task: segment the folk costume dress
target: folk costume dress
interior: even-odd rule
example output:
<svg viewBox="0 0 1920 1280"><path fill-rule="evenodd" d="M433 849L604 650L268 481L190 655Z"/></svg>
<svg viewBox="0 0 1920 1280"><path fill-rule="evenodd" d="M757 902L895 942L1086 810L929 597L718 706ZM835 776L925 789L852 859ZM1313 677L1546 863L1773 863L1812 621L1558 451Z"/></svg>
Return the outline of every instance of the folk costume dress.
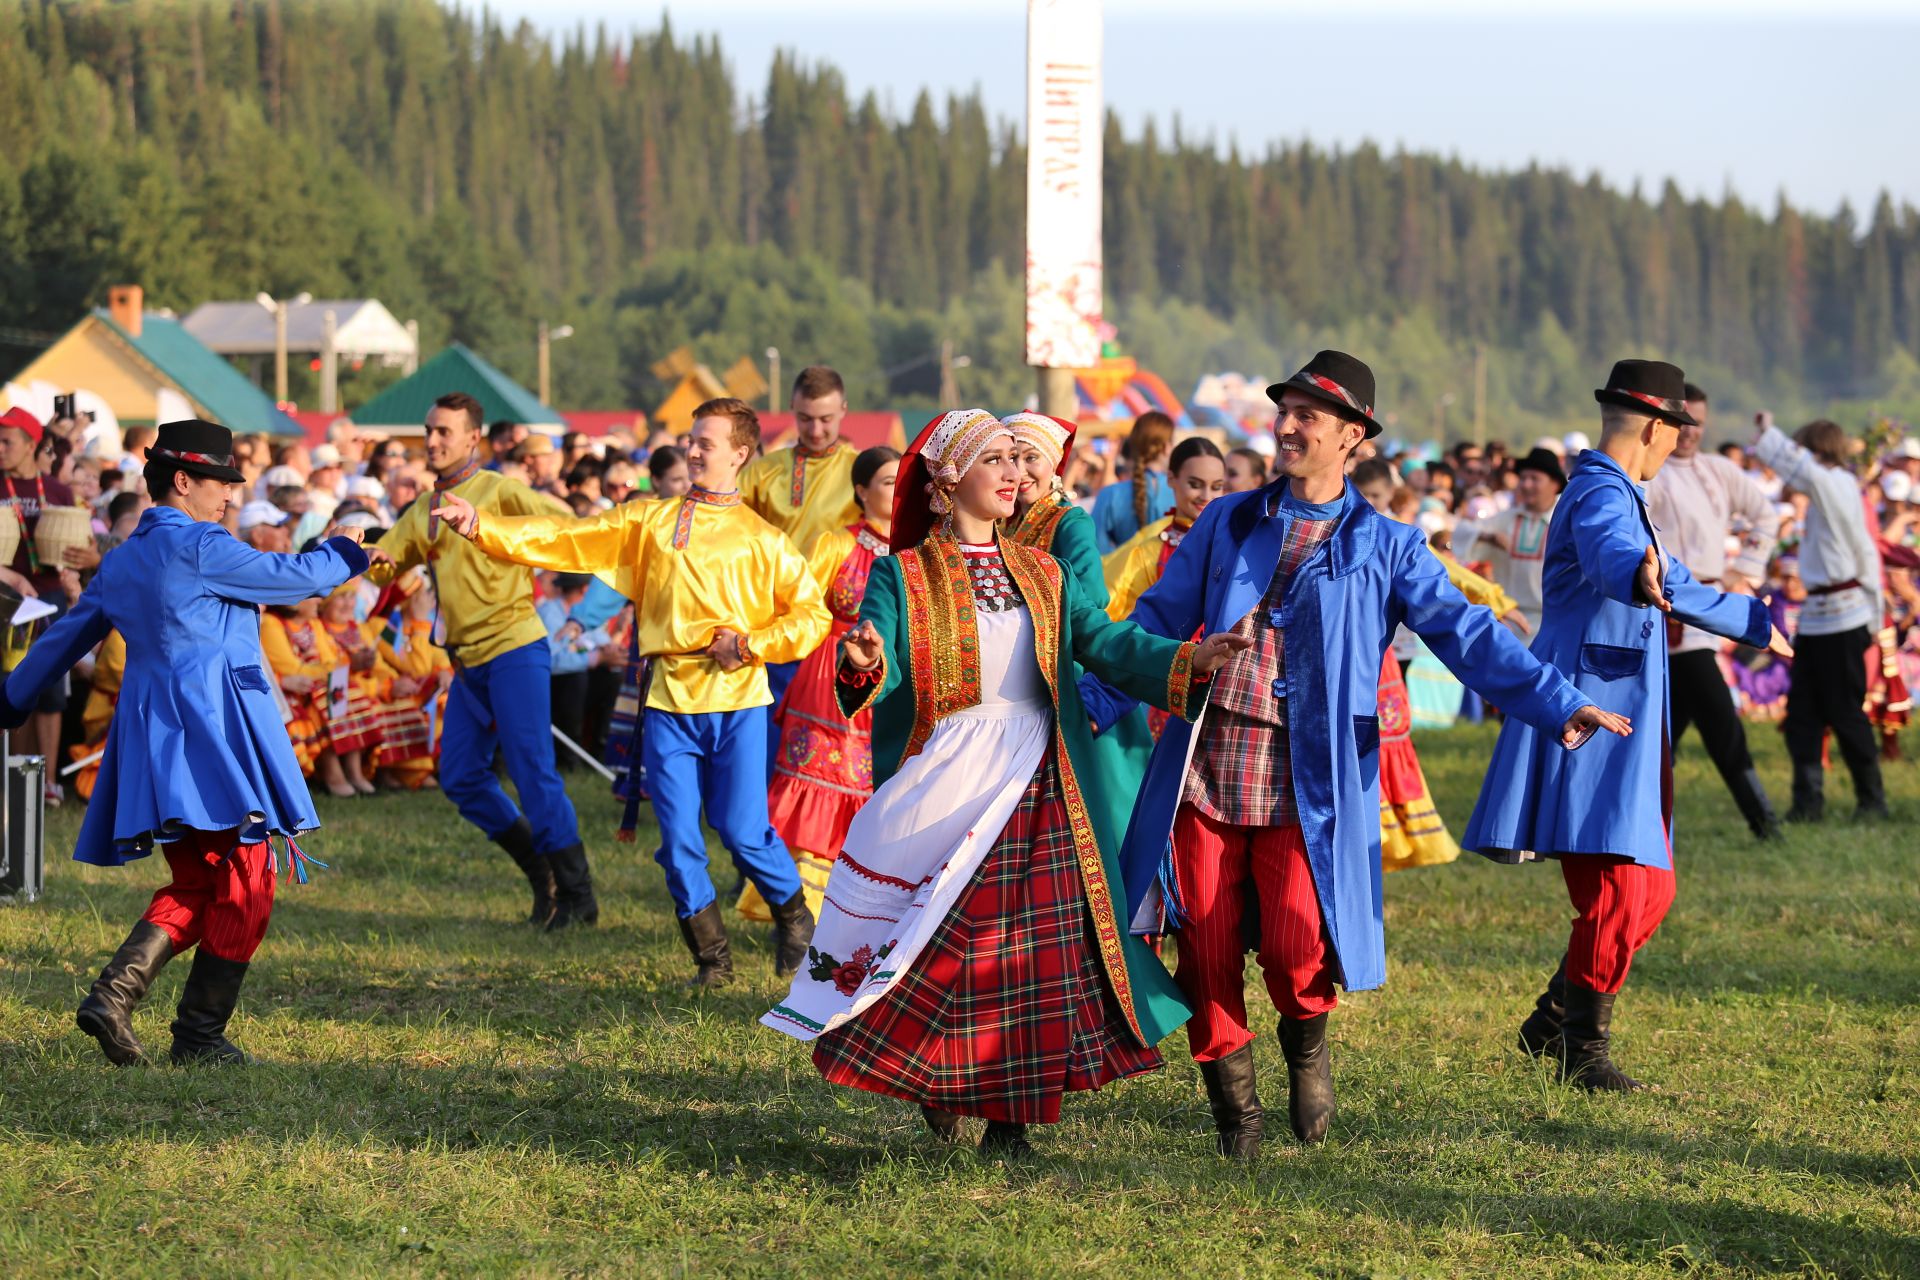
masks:
<svg viewBox="0 0 1920 1280"><path fill-rule="evenodd" d="M1036 499L1010 529L1011 541L1051 554L1067 568L1085 601L1107 608L1108 593L1092 517L1068 499L1058 483L1049 493ZM1110 807L1108 822L1114 832L1123 831L1151 754L1154 718L1165 719L1165 711L1142 707L1094 739L1094 766L1103 778ZM1002 418L1019 443L1035 446L1049 456L1057 469L1072 450L1078 425L1068 420L1028 411ZM1076 663L1071 676L1077 685L1085 671Z"/></svg>
<svg viewBox="0 0 1920 1280"><path fill-rule="evenodd" d="M767 902L785 905L802 891L792 857L769 821L766 789L756 782L765 766L769 664L797 661L820 644L831 625L828 610L808 565L789 539L744 505L738 492L717 493L696 487L680 500L628 502L591 518L481 515L472 542L480 554L559 572L595 573L636 604L635 648L651 662L641 740L646 777L662 843L656 854L680 920L697 916L716 901L701 813ZM729 673L704 652L722 627L746 636L751 660Z"/></svg>
<svg viewBox="0 0 1920 1280"><path fill-rule="evenodd" d="M820 536L809 558L809 570L822 589L831 620L827 637L803 662L774 713L774 726L779 738L768 804L770 819L794 858L810 910L818 917L831 864L838 857L848 826L872 792L871 713L863 711L850 718L840 712L835 686L840 642L856 621L875 560L891 555L888 539L864 522ZM755 886L745 885L736 908L742 917L766 923L772 916Z"/></svg>
<svg viewBox="0 0 1920 1280"><path fill-rule="evenodd" d="M416 680L419 687L410 697L393 696L389 685L388 715L382 729L383 741L378 763L406 790L419 790L433 784L448 690L442 683L452 670L446 651L433 643L431 619L404 617L398 611L386 624L371 619L365 627L377 645L382 663L395 676Z"/></svg>
<svg viewBox="0 0 1920 1280"><path fill-rule="evenodd" d="M260 617L260 645L274 679L279 683L288 714L286 729L294 755L304 776L312 777L317 760L331 748L328 681L334 671L347 663L318 619L267 609ZM301 677L311 682L306 692L295 692L284 687L287 677Z"/></svg>
<svg viewBox="0 0 1920 1280"><path fill-rule="evenodd" d="M1155 1043L1187 1017L1179 993L1150 951L1126 932L1103 779L1088 767L1093 755L1087 717L1069 673L1075 660L1146 700L1190 711L1192 646L1149 637L1086 602L1061 561L1002 537L992 546L962 546L944 528L932 531L921 489L930 473L950 487L1002 428L985 411L957 411L932 423L902 465L892 557L875 563L861 613L882 638L884 657L872 672L839 667L838 696L846 714L873 708L876 793L854 820L832 874L813 946L789 993L761 1022L814 1045L813 1062L828 1081L1004 1123L1054 1122L1065 1092L1092 1089L1159 1065Z"/></svg>

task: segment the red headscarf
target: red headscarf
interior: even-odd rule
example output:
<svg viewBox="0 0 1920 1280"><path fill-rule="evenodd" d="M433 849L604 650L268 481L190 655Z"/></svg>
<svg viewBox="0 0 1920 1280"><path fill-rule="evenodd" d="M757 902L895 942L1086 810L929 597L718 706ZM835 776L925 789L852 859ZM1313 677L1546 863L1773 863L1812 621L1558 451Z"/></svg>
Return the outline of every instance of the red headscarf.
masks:
<svg viewBox="0 0 1920 1280"><path fill-rule="evenodd" d="M926 424L902 458L897 477L889 547L897 554L922 543L939 517L947 512L947 496L992 440L1003 435L1011 436L1013 432L985 409L964 409L945 412Z"/></svg>

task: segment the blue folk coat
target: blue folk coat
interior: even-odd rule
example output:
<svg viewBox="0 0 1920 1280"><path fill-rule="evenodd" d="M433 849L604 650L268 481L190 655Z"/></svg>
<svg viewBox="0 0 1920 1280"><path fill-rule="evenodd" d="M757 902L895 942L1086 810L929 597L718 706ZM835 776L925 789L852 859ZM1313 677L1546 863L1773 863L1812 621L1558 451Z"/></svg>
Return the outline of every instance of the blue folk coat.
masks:
<svg viewBox="0 0 1920 1280"><path fill-rule="evenodd" d="M1664 615L1638 597L1636 582L1647 547L1657 547L1664 563L1664 591L1675 619L1750 645L1765 647L1772 629L1765 605L1754 597L1721 594L1697 582L1679 561L1665 554L1649 515L1644 492L1609 456L1589 448L1576 460L1549 527L1543 572L1542 624L1530 647L1536 657L1572 674L1584 701L1631 718L1635 732L1627 738L1601 733L1579 751L1569 753L1528 724L1510 722L1503 727L1479 799L1460 844L1505 861L1516 852L1618 855L1650 867L1671 868L1671 814L1667 725L1669 667Z"/></svg>
<svg viewBox="0 0 1920 1280"><path fill-rule="evenodd" d="M293 835L320 825L263 665L257 605L289 605L328 591L367 569L368 555L350 539L335 538L305 555L268 554L250 549L217 524L198 522L174 507L149 508L126 543L109 553L71 611L36 642L0 691L0 719L13 724L43 689L116 628L126 641L126 668L94 792L78 838L75 860L117 866L149 853L153 842L185 828Z"/></svg>
<svg viewBox="0 0 1920 1280"><path fill-rule="evenodd" d="M1383 656L1398 625L1405 623L1468 687L1547 733L1557 732L1586 701L1559 673L1530 656L1488 609L1469 604L1452 585L1421 531L1378 515L1349 483L1346 506L1334 530L1293 576L1281 606L1293 792L1324 921L1344 986L1353 991L1378 987L1385 979L1378 781L1378 688ZM1159 582L1142 595L1131 618L1149 631L1173 638L1227 631L1260 604L1273 575L1291 518L1279 501L1285 481L1211 502L1177 549ZM1159 879L1200 725L1170 719L1155 750L1121 850L1134 928L1150 928L1158 914ZM1090 694L1095 721L1104 728L1127 704L1096 689Z"/></svg>

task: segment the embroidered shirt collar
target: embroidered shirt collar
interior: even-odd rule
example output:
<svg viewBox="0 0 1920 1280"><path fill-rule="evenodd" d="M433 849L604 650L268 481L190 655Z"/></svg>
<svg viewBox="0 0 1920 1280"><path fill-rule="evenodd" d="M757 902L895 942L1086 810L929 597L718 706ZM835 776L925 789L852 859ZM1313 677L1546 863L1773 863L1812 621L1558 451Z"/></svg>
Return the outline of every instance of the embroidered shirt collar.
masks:
<svg viewBox="0 0 1920 1280"><path fill-rule="evenodd" d="M722 507L735 506L741 504L742 498L739 489L724 492L711 490L698 485L692 485L685 496L687 501Z"/></svg>

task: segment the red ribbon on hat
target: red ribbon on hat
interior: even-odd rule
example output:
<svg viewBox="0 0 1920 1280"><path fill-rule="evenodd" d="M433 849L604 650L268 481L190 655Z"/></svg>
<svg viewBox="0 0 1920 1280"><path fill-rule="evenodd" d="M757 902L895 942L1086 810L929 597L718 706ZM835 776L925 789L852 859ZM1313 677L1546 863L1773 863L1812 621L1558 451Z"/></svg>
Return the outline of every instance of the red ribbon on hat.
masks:
<svg viewBox="0 0 1920 1280"><path fill-rule="evenodd" d="M1654 407L1665 413L1678 413L1683 411L1681 405L1676 401L1622 388L1618 388L1621 393Z"/></svg>
<svg viewBox="0 0 1920 1280"><path fill-rule="evenodd" d="M1364 405L1343 386L1331 379L1318 374L1303 371L1303 375L1322 390L1330 393L1350 407L1355 409L1368 418L1372 418L1372 409L1370 405Z"/></svg>
<svg viewBox="0 0 1920 1280"><path fill-rule="evenodd" d="M149 457L155 456L204 465L221 467L231 469L233 465L232 455L212 455L189 451L175 450L154 445L148 448Z"/></svg>

